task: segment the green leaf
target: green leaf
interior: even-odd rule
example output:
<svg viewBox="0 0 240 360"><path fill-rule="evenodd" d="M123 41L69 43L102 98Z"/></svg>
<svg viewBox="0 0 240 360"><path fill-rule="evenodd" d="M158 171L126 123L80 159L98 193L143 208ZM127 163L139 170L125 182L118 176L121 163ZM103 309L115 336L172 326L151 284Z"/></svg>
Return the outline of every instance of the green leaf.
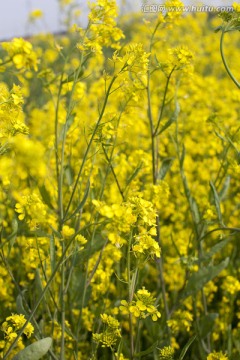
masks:
<svg viewBox="0 0 240 360"><path fill-rule="evenodd" d="M216 33L220 31L221 29L222 31L222 26L219 26L215 28L214 31Z"/></svg>
<svg viewBox="0 0 240 360"><path fill-rule="evenodd" d="M180 107L178 102L176 100L175 103L175 108L170 118L169 119L158 132L157 135L158 135L162 133L168 128L172 125L172 123L176 122L177 119L180 111Z"/></svg>
<svg viewBox="0 0 240 360"><path fill-rule="evenodd" d="M72 167L69 165L68 164L65 168L65 171L64 172L68 186L71 186L73 184L74 178L74 173Z"/></svg>
<svg viewBox="0 0 240 360"><path fill-rule="evenodd" d="M213 255L214 255L221 250L228 244L230 240L228 239L226 239L222 241L213 246L212 247L210 251L205 254L204 255L202 259L200 260L203 261L207 261L212 259Z"/></svg>
<svg viewBox="0 0 240 360"><path fill-rule="evenodd" d="M196 339L196 335L193 336L193 337L189 339L189 340L182 350L178 360L183 360L186 354L186 353L191 345L195 340Z"/></svg>
<svg viewBox="0 0 240 360"><path fill-rule="evenodd" d="M209 313L200 318L199 322L199 326L200 334L201 338L205 338L208 334L212 332L215 323L215 319L219 316L218 315L217 313Z"/></svg>
<svg viewBox="0 0 240 360"><path fill-rule="evenodd" d="M90 181L88 180L84 195L82 200L79 204L76 209L71 216L70 216L65 220L68 220L75 216L83 207L85 204L87 200L90 188Z"/></svg>
<svg viewBox="0 0 240 360"><path fill-rule="evenodd" d="M223 226L224 226L222 216L220 205L220 202L218 194L214 184L211 180L210 182L210 186L214 197L214 202L218 217L219 223Z"/></svg>
<svg viewBox="0 0 240 360"><path fill-rule="evenodd" d="M46 185L41 185L43 186L39 186L39 190L41 195L44 202L50 209L54 209L54 208L51 202L51 197L48 191L45 186Z"/></svg>
<svg viewBox="0 0 240 360"><path fill-rule="evenodd" d="M12 233L7 237L8 247L8 252L9 254L16 240L18 229L18 222L16 218L13 218L12 223Z"/></svg>
<svg viewBox="0 0 240 360"><path fill-rule="evenodd" d="M198 272L193 273L189 279L181 297L182 300L193 294L195 294L202 289L206 284L217 276L221 271L227 267L229 262L229 258L226 258L226 259L217 265L211 265L211 264L206 267L201 268Z"/></svg>
<svg viewBox="0 0 240 360"><path fill-rule="evenodd" d="M60 141L64 141L64 137L65 138L68 131L73 123L75 115L73 112L72 114L68 114L66 120L66 121L63 127L60 135L59 138Z"/></svg>
<svg viewBox="0 0 240 360"><path fill-rule="evenodd" d="M26 311L23 305L23 301L22 294L20 294L17 296L16 303L16 308L18 313L21 314L25 315L26 319L27 318L29 314ZM23 292L27 291L25 290L23 291L21 292Z"/></svg>
<svg viewBox="0 0 240 360"><path fill-rule="evenodd" d="M222 200L226 197L228 191L230 186L230 180L231 180L230 176L227 176L225 180L222 188L219 193L219 199Z"/></svg>
<svg viewBox="0 0 240 360"><path fill-rule="evenodd" d="M217 137L224 142L227 140L221 135L220 134L220 133L215 130L214 132Z"/></svg>
<svg viewBox="0 0 240 360"><path fill-rule="evenodd" d="M136 177L141 169L142 169L143 163L141 162L134 170L132 174L129 177L126 182L126 189L130 184Z"/></svg>
<svg viewBox="0 0 240 360"><path fill-rule="evenodd" d="M62 239L62 234L58 231L55 229L50 225L51 230L52 228L53 233L57 238Z"/></svg>
<svg viewBox="0 0 240 360"><path fill-rule="evenodd" d="M56 264L56 258L55 243L55 239L53 235L51 235L50 238L50 261L52 273L54 271Z"/></svg>
<svg viewBox="0 0 240 360"><path fill-rule="evenodd" d="M84 69L80 70L80 71L79 73L79 69L74 71L69 75L68 76L68 77L61 81L63 82L60 83L64 84L75 81L75 82L80 81L81 78L84 72Z"/></svg>
<svg viewBox="0 0 240 360"><path fill-rule="evenodd" d="M174 159L174 157L167 157L169 158L165 158L162 162L161 168L160 168L158 176L158 179L163 180L165 177L167 173L171 167Z"/></svg>
<svg viewBox="0 0 240 360"><path fill-rule="evenodd" d="M158 342L155 342L152 346L147 349L147 350L139 352L139 353L134 354L134 357L141 357L149 354L153 352L156 348L158 344Z"/></svg>
<svg viewBox="0 0 240 360"><path fill-rule="evenodd" d="M197 224L199 224L200 220L200 216L198 206L196 200L191 195L190 198L191 210L194 218L194 222Z"/></svg>
<svg viewBox="0 0 240 360"><path fill-rule="evenodd" d="M42 339L33 343L22 350L17 354L13 357L13 360L38 360L42 358L48 351L50 348L52 344L52 339L49 337Z"/></svg>
<svg viewBox="0 0 240 360"><path fill-rule="evenodd" d="M184 160L185 160L186 150L184 144L182 147L182 151L180 159L180 168L183 168Z"/></svg>
<svg viewBox="0 0 240 360"><path fill-rule="evenodd" d="M165 131L167 129L176 121L177 117L175 113L175 111L170 118L168 120L162 127L158 132L157 135L159 135Z"/></svg>

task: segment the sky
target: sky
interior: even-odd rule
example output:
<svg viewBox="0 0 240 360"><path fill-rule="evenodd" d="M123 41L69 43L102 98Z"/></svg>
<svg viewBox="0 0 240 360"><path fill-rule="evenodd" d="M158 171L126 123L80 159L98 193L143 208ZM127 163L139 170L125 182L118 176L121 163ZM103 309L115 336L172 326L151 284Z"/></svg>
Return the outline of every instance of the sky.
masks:
<svg viewBox="0 0 240 360"><path fill-rule="evenodd" d="M41 32L57 32L64 28L61 25L61 13L58 0L0 0L0 40L6 40L14 37L25 36ZM124 9L128 8L132 11L141 11L141 6L144 2L144 0L118 0L119 5ZM31 11L36 9L40 9L43 11L44 15L43 19L39 19L35 24L29 24L28 20L28 16ZM81 18L82 24L84 27L84 22L86 23L88 7L87 5L88 1L86 0L76 0L82 13ZM226 0L204 0L203 3L207 5L231 5L232 1ZM147 4L159 4L164 3L164 0L147 0ZM189 0L185 0L184 3L187 4L191 3L196 5L200 1Z"/></svg>

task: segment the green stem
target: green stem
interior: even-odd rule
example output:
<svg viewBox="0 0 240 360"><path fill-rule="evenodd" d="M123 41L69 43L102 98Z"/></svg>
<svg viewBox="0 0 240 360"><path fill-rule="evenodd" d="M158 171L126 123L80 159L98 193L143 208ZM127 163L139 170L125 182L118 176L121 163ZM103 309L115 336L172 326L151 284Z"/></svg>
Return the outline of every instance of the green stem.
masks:
<svg viewBox="0 0 240 360"><path fill-rule="evenodd" d="M64 254L63 262L61 268L61 291L60 295L61 299L61 345L60 360L65 360L65 258L66 256ZM62 245L62 254L63 256L64 252L65 245L63 240Z"/></svg>
<svg viewBox="0 0 240 360"><path fill-rule="evenodd" d="M27 310L27 314L31 312L31 309L29 307L28 302L25 297L24 293L21 289L12 272L9 264L2 250L0 253L0 256L3 262L5 267L7 270L18 292L19 296L21 296L21 298L24 304L24 306ZM34 316L32 319L35 330L39 333L34 335L37 341L43 338L44 338L41 329L38 324L35 318ZM48 351L53 360L59 360L50 348Z"/></svg>
<svg viewBox="0 0 240 360"><path fill-rule="evenodd" d="M158 131L160 124L160 123L162 119L164 109L166 101L166 98L168 90L170 80L172 75L174 71L176 66L174 66L170 73L167 77L167 81L165 86L163 98L160 112L157 125L153 134L154 137L159 135Z"/></svg>
<svg viewBox="0 0 240 360"><path fill-rule="evenodd" d="M62 87L63 72L62 71L60 82L58 91L56 108L55 113L55 154L56 170L56 174L58 190L58 209L59 225L61 222L61 216L60 212L61 204L61 191L60 180L59 163L58 144L59 146L58 131L58 116L60 100L61 93Z"/></svg>
<svg viewBox="0 0 240 360"><path fill-rule="evenodd" d="M158 129L154 130L154 125L152 113L151 98L150 79L151 73L150 75L150 68L148 71L147 84L147 88L148 110L148 117L150 126L151 140L152 165L152 179L154 186L157 182L158 165L157 146L157 137L156 139L157 130ZM162 296L164 305L166 319L169 320L169 309L167 299L166 289L164 276L163 263L163 256L157 260L160 276L162 292ZM163 99L164 103L162 105L160 115L158 121L157 127L159 126L161 119L167 92L170 79L171 75L175 68L173 68L166 85ZM156 219L157 225L157 233L156 240L162 249L162 246L160 236L160 226L159 219L158 215ZM150 51L151 53L153 42L154 36L158 27L158 23L152 35L150 45ZM168 332L170 331L168 328ZM170 333L169 338L170 340Z"/></svg>
<svg viewBox="0 0 240 360"><path fill-rule="evenodd" d="M112 87L114 82L118 75L114 75L107 89L102 109L97 122L86 149L82 163L78 173L77 178L74 185L73 190L71 194L63 220L64 221L65 220L67 216L72 202L79 182L80 177L81 177L84 166L87 159L87 156L89 152L98 128L103 117L108 100L110 93Z"/></svg>
<svg viewBox="0 0 240 360"><path fill-rule="evenodd" d="M226 60L223 49L223 43L225 32L227 32L225 28L224 30L223 28L220 40L220 51L222 60L226 70L229 76L238 88L240 89L240 84L233 75L226 61Z"/></svg>
<svg viewBox="0 0 240 360"><path fill-rule="evenodd" d="M133 298L132 285L133 285L131 279L131 253L132 235L132 230L131 232L128 243L127 254L127 271L128 289L128 299L129 303L131 302ZM130 313L129 313L129 318L130 336L130 360L133 360L134 348L133 328L132 318L132 314Z"/></svg>
<svg viewBox="0 0 240 360"><path fill-rule="evenodd" d="M114 178L117 185L119 191L121 195L123 201L125 200L124 193L122 190L117 177L115 171L113 167L110 159L109 158L105 148L103 144L102 143L102 148L107 161L109 165Z"/></svg>
<svg viewBox="0 0 240 360"><path fill-rule="evenodd" d="M31 313L28 318L24 325L19 331L18 335L17 336L7 351L3 358L3 360L7 360L10 354L17 344L18 341L22 335L25 329L28 324L32 319L43 299L50 286L58 271L63 262L68 249L76 237L74 235L69 241L64 250L61 257L58 262L47 283L35 305L32 310Z"/></svg>
<svg viewBox="0 0 240 360"><path fill-rule="evenodd" d="M71 91L70 98L70 102L68 107L68 111L65 124L64 123L63 137L61 153L61 162L59 178L59 193L60 191L59 198L59 202L60 222L60 226L62 226L64 214L63 205L63 182L64 168L65 148L66 139L67 133L68 119L70 118L72 110L72 99L77 82L78 77L82 70L82 65L80 65L76 74ZM82 64L82 60L81 58L81 62Z"/></svg>

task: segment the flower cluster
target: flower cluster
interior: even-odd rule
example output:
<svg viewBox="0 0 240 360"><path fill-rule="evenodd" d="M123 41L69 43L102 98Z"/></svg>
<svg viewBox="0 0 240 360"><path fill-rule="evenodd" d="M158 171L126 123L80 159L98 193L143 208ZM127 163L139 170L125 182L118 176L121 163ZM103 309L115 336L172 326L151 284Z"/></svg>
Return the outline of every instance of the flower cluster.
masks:
<svg viewBox="0 0 240 360"><path fill-rule="evenodd" d="M159 354L159 359L162 360L174 360L174 349L170 346L165 346L164 348L160 349Z"/></svg>
<svg viewBox="0 0 240 360"><path fill-rule="evenodd" d="M24 122L24 119L22 111L23 97L20 87L14 84L10 92L5 84L1 83L0 86L0 138L9 138L14 136L20 133L23 134L28 134L29 130L27 126Z"/></svg>
<svg viewBox="0 0 240 360"><path fill-rule="evenodd" d="M169 320L167 321L168 325L174 333L176 333L183 330L183 329L188 332L189 332L193 321L193 316L189 311L183 310L176 310L178 311L174 312L173 317Z"/></svg>
<svg viewBox="0 0 240 360"><path fill-rule="evenodd" d="M133 296L135 296L135 300L128 302L126 300L122 300L121 303L120 309L123 313L127 312L132 314L136 317L138 318L139 317L144 319L149 316L151 316L152 320L153 321L157 321L161 316L160 312L159 312L154 304L156 299L154 298L153 297L151 293L143 287L142 289L138 290L136 294Z"/></svg>
<svg viewBox="0 0 240 360"><path fill-rule="evenodd" d="M215 352L210 353L207 357L207 360L228 360L228 356L221 351L219 352L213 351Z"/></svg>
<svg viewBox="0 0 240 360"><path fill-rule="evenodd" d="M38 68L38 61L36 52L34 51L31 43L21 38L15 38L10 42L4 42L1 44L3 49L6 50L7 53L9 57L13 62L16 68L22 70L30 69L33 68L36 72Z"/></svg>
<svg viewBox="0 0 240 360"><path fill-rule="evenodd" d="M153 258L155 257L160 258L160 249L159 245L155 239L148 233L140 233L137 235L135 235L134 239L135 241L132 247L132 249L135 255L139 257L142 258L141 254L145 258L149 258L149 257ZM155 235L156 235L156 230L157 229L153 228L150 230L150 234Z"/></svg>
<svg viewBox="0 0 240 360"><path fill-rule="evenodd" d="M0 341L0 349L2 349L3 353L4 354L8 349L13 342L17 337L18 336L18 332L25 324L27 320L26 319L24 315L20 314L11 314L13 315L7 317L6 319L7 320L2 323L1 330L4 334L4 341ZM34 329L31 323L28 323L25 328L23 333L27 338L31 337L34 331ZM14 352L16 352L15 353L24 348L23 341L21 336L17 342L17 346Z"/></svg>
<svg viewBox="0 0 240 360"><path fill-rule="evenodd" d="M98 343L100 343L102 347L111 347L115 345L121 336L120 325L118 321L116 319L109 315L105 314L101 314L101 321L104 327L104 328L103 332L93 334L93 340Z"/></svg>
<svg viewBox="0 0 240 360"><path fill-rule="evenodd" d="M35 228L41 223L47 222L46 221L46 207L37 194L33 193L34 194L23 196L22 196L16 204L15 211L19 214L18 216L19 220L24 220L25 218L27 222L31 228Z"/></svg>
<svg viewBox="0 0 240 360"><path fill-rule="evenodd" d="M215 359L239 358L240 301L238 236L240 211L239 180L240 169L239 160L239 87L234 88L224 69L219 52L218 35L212 31L221 21L218 16L198 12L182 17L179 0L167 1L162 13L150 13L128 14L117 19L116 0L97 0L91 2L88 23L84 29L72 24L80 19L76 0L58 0L67 33L56 36L50 34L34 36L30 41L18 39L2 43L0 54L0 221L1 225L0 306L3 322L0 340L0 358L10 358L32 341L29 337L32 331L30 324L10 354L6 354L25 321L24 315L8 315L24 306L26 311L32 311L42 293L44 298L35 311L36 337L50 336L53 340L50 357L87 360L114 357L119 360L141 357L158 357L163 360L178 358L197 330L197 336L188 348L187 357ZM239 29L239 6L235 2L234 11L222 15L224 22L218 29L226 32L224 51L233 75L239 73L239 33L231 30ZM35 10L30 17L31 23L41 17L41 12ZM158 9L147 5L144 9Z"/></svg>

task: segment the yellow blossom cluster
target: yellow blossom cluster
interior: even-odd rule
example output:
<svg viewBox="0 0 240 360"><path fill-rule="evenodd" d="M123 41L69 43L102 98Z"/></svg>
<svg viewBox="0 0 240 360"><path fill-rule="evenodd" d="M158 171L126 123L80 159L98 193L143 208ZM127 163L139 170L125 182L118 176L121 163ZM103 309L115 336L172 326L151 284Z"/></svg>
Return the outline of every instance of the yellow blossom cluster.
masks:
<svg viewBox="0 0 240 360"><path fill-rule="evenodd" d="M122 300L121 303L120 309L123 313L128 312L132 314L136 317L145 318L151 315L152 321L157 321L161 316L160 312L159 312L154 304L155 300L150 292L143 287L142 289L138 290L136 294L135 295L135 299L137 300L134 300L128 303L126 300Z"/></svg>
<svg viewBox="0 0 240 360"><path fill-rule="evenodd" d="M9 57L13 62L17 69L24 70L33 68L36 72L38 68L37 55L34 51L31 43L21 38L15 38L10 42L6 42L2 43L2 45L3 49L7 52Z"/></svg>
<svg viewBox="0 0 240 360"><path fill-rule="evenodd" d="M59 0L67 33L58 36L39 34L27 40L16 38L0 44L0 271L0 309L1 313L0 358L12 359L18 352L46 337L52 337L52 345L43 356L55 359L80 360L154 358L169 360L186 357L192 360L240 359L239 342L240 331L239 232L240 201L239 186L240 162L239 93L239 31L239 4L234 3L232 12L182 14L182 3L177 0L166 1L163 12L153 13L151 5L145 5L149 12L120 15L115 0L97 0L89 5L88 23L84 29L74 24L79 13L75 0ZM30 13L30 21L42 18L41 10ZM34 327L30 323L23 329L28 314Z"/></svg>

